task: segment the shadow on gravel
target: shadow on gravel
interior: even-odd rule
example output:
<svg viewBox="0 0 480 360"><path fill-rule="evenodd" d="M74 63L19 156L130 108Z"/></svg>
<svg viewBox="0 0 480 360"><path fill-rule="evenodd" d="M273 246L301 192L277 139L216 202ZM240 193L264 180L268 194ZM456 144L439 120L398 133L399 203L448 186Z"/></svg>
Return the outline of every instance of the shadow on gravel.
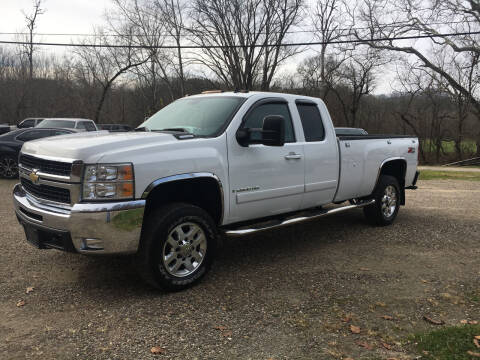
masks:
<svg viewBox="0 0 480 360"><path fill-rule="evenodd" d="M192 291L207 285L210 289L212 281L223 282L232 278L232 273L242 273L255 283L258 277L258 273L266 266L271 266L277 268L281 271L283 265L292 265L292 259L300 257L307 253L328 252L328 244L337 242L352 243L356 242L358 233L371 231L372 227L366 223L361 212L352 212L278 229L238 238L224 238L217 254L216 262L209 275L198 286L192 287ZM114 298L127 296L160 295L165 294L145 284L136 272L132 255L121 257L81 257L78 262L77 276L75 287L80 287L85 293L102 291L102 296L108 296Z"/></svg>

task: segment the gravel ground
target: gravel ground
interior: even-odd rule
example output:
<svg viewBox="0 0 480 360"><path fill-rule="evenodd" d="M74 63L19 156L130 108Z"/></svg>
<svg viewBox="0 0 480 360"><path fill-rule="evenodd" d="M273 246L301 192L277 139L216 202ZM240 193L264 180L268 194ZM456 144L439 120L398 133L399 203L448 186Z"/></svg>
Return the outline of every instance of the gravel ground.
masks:
<svg viewBox="0 0 480 360"><path fill-rule="evenodd" d="M50 250L41 252L28 245L13 213L10 195L14 183L0 180L0 196L4 204L0 208L0 274L0 359L150 359L371 359L413 359L416 355L406 340L410 333L439 327L422 320L424 315L445 321L447 325L456 325L463 319L480 320L480 189L477 182L459 181L422 181L419 190L408 192L407 206L402 208L395 224L384 228L372 228L365 223L362 212L357 210L308 223L241 239L227 239L211 272L197 287L179 293L162 293L145 286L136 274L129 258L92 258ZM162 354L152 356L151 349L159 346ZM27 287L34 290L26 294Z"/></svg>

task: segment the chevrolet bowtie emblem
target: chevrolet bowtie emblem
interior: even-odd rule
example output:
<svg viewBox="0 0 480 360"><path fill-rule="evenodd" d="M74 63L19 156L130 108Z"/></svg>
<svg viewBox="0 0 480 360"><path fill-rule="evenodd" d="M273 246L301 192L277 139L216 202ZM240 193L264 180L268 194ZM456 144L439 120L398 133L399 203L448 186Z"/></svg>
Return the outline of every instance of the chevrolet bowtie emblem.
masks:
<svg viewBox="0 0 480 360"><path fill-rule="evenodd" d="M37 184L39 180L39 176L37 175L37 171L39 170L33 169L31 173L30 172L29 177L32 182L32 183Z"/></svg>

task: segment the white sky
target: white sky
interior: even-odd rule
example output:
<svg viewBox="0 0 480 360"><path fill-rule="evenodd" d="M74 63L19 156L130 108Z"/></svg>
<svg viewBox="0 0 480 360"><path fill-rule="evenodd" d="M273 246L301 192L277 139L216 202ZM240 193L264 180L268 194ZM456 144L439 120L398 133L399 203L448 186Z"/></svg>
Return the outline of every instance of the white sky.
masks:
<svg viewBox="0 0 480 360"><path fill-rule="evenodd" d="M93 27L104 23L104 16L105 10L111 6L111 0L44 0L42 8L46 11L38 18L36 32L39 33L84 33L88 34L93 32ZM27 14L32 11L32 7L33 0L0 0L0 33L22 32L26 32L24 17L21 10L24 10ZM378 83L375 93L387 93L391 92L390 82L393 78L393 73L385 68L385 72ZM297 65L308 54L312 55L312 51L306 51L308 53L299 55L293 58L280 69L279 74L286 71L291 72L295 71ZM76 38L71 36L49 36L43 35L36 37L36 41L51 42L62 42L67 43L74 42ZM15 40L13 35L6 35L0 34L0 40ZM51 47L42 47L41 51L49 52L58 50ZM296 41L304 41L297 36ZM62 49L58 52L69 51Z"/></svg>
<svg viewBox="0 0 480 360"><path fill-rule="evenodd" d="M110 0L45 0L43 7L46 11L39 19L36 31L40 33L91 33L93 25L99 24L103 22L102 18L105 10L110 4ZM22 9L29 14L32 10L32 0L0 0L0 32L9 32L24 31L25 24ZM46 40L66 40L62 36L45 39ZM2 40L7 37L2 35Z"/></svg>

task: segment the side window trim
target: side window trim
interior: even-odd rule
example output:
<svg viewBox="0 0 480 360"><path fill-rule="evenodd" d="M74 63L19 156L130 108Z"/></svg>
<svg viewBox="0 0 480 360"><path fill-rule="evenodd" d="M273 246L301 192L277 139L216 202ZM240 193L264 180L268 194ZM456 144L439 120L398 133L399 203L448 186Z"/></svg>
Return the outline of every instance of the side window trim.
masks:
<svg viewBox="0 0 480 360"><path fill-rule="evenodd" d="M297 141L296 133L295 131L293 119L288 100L284 98L280 97L269 97L258 100L252 104L245 114L243 115L241 123L237 130L241 129L243 128L248 117L257 107L267 104L283 104L287 105L287 109L290 117L291 127L292 125L293 141L289 143L296 143Z"/></svg>

